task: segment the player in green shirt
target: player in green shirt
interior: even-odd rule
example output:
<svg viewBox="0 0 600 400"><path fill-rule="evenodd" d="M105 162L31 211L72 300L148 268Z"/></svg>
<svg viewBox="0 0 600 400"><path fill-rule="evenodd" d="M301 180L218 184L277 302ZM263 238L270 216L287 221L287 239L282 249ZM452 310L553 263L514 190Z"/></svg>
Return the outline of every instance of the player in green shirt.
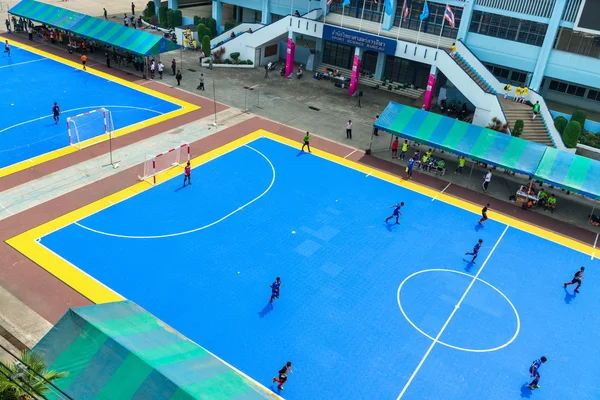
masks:
<svg viewBox="0 0 600 400"><path fill-rule="evenodd" d="M546 192L542 189L539 194L538 196L539 200L537 204L538 208L540 206L545 206L546 200L548 196Z"/></svg>
<svg viewBox="0 0 600 400"><path fill-rule="evenodd" d="M533 107L533 115L532 120L536 118L540 111L540 106L539 101L536 101L536 103Z"/></svg>
<svg viewBox="0 0 600 400"><path fill-rule="evenodd" d="M308 152L311 153L309 142L310 136L309 132L307 131L305 136L304 137L303 141L304 141L303 145L301 150L304 151L304 148L307 147L308 147Z"/></svg>
<svg viewBox="0 0 600 400"><path fill-rule="evenodd" d="M459 164L455 172L455 174L460 174L462 171L465 165L465 161L466 161L465 157L461 156L459 156Z"/></svg>
<svg viewBox="0 0 600 400"><path fill-rule="evenodd" d="M556 205L557 200L553 193L547 200L545 206L544 211L549 208L550 208L552 214L554 212Z"/></svg>
<svg viewBox="0 0 600 400"><path fill-rule="evenodd" d="M446 164L444 160L442 159L440 159L437 163L437 171L439 171L443 176L445 173L446 168L445 166ZM436 173L437 175L437 172Z"/></svg>

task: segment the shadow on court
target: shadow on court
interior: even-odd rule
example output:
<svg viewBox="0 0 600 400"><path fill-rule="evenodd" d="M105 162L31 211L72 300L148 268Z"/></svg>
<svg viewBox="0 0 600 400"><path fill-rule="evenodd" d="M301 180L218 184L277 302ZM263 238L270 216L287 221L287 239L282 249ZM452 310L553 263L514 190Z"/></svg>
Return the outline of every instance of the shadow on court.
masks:
<svg viewBox="0 0 600 400"><path fill-rule="evenodd" d="M565 297L564 299L566 304L570 304L573 299L575 299L576 295L576 293L571 294L566 288L564 289L565 293Z"/></svg>
<svg viewBox="0 0 600 400"><path fill-rule="evenodd" d="M474 228L476 232L478 232L484 229L484 226L483 225L478 223L479 224L476 224Z"/></svg>
<svg viewBox="0 0 600 400"><path fill-rule="evenodd" d="M269 302L258 314L260 318L263 318L274 309L273 304Z"/></svg>
<svg viewBox="0 0 600 400"><path fill-rule="evenodd" d="M471 260L467 260L463 258L463 260L466 264L465 266L465 270L466 272L470 272L474 264Z"/></svg>
<svg viewBox="0 0 600 400"><path fill-rule="evenodd" d="M532 393L533 391L528 387L528 383L525 383L521 388L521 398L531 398Z"/></svg>

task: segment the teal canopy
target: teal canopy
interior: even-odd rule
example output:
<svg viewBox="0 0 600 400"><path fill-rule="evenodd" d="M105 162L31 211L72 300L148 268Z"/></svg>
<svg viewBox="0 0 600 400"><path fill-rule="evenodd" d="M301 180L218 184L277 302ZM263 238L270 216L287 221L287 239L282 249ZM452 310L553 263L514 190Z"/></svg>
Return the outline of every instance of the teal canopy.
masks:
<svg viewBox="0 0 600 400"><path fill-rule="evenodd" d="M533 176L544 153L549 147L542 145L444 116L392 102L391 101L376 122L375 127L382 131L437 148L445 151L526 175Z"/></svg>
<svg viewBox="0 0 600 400"><path fill-rule="evenodd" d="M10 14L39 22L52 27L68 31L80 36L104 43L138 55L151 56L181 48L172 41L145 31L129 28L123 25L90 16L32 0L23 0L9 10Z"/></svg>
<svg viewBox="0 0 600 400"><path fill-rule="evenodd" d="M580 156L548 147L535 173L534 178L541 181L600 201L600 162L589 158Z"/></svg>

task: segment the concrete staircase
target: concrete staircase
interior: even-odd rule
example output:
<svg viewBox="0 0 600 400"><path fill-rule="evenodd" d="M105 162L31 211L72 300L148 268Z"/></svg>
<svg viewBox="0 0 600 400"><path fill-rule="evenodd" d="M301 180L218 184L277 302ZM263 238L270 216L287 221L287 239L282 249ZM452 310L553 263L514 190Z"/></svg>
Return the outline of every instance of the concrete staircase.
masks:
<svg viewBox="0 0 600 400"><path fill-rule="evenodd" d="M397 90L395 89L389 90L387 85L383 87L383 82L374 78L364 77L361 76L359 79L359 85L362 85L371 87L375 87L379 84L379 89L389 91L397 94L403 96L415 99L422 97L425 91L424 89L415 89L407 88L405 89L401 88ZM329 64L321 63L316 69L317 72L324 72L325 69L335 70L339 70L342 76L350 78L352 71L347 69L340 68ZM396 87L400 83L394 83L391 87Z"/></svg>
<svg viewBox="0 0 600 400"><path fill-rule="evenodd" d="M511 130L517 120L523 120L524 124L524 128L521 137L523 139L554 147L554 145L550 137L542 116L538 116L535 120L532 120L532 107L528 106L529 105L514 102L511 98L504 99L503 96L498 95L499 100L511 128Z"/></svg>
<svg viewBox="0 0 600 400"><path fill-rule="evenodd" d="M459 66L483 89L487 93L496 94L492 86L480 75L476 71L472 66L468 64L464 58L458 53L454 57Z"/></svg>

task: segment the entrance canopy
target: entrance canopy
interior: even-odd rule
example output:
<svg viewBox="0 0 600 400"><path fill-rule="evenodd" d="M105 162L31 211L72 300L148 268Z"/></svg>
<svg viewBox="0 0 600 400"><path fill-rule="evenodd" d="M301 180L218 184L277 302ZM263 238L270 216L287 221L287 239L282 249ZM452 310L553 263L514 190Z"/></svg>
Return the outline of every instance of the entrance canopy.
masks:
<svg viewBox="0 0 600 400"><path fill-rule="evenodd" d="M180 46L165 38L140 30L129 28L123 25L90 16L32 0L23 0L9 10L10 14L39 22L51 27L68 31L77 35L91 39L138 55L147 56L155 55L180 48Z"/></svg>
<svg viewBox="0 0 600 400"><path fill-rule="evenodd" d="M533 176L544 153L548 147L451 118L395 103L391 101L374 125L378 129L392 134L452 153L519 173Z"/></svg>
<svg viewBox="0 0 600 400"><path fill-rule="evenodd" d="M557 150L558 149L548 148L545 153L533 178L550 184L600 201L600 162L592 159Z"/></svg>

